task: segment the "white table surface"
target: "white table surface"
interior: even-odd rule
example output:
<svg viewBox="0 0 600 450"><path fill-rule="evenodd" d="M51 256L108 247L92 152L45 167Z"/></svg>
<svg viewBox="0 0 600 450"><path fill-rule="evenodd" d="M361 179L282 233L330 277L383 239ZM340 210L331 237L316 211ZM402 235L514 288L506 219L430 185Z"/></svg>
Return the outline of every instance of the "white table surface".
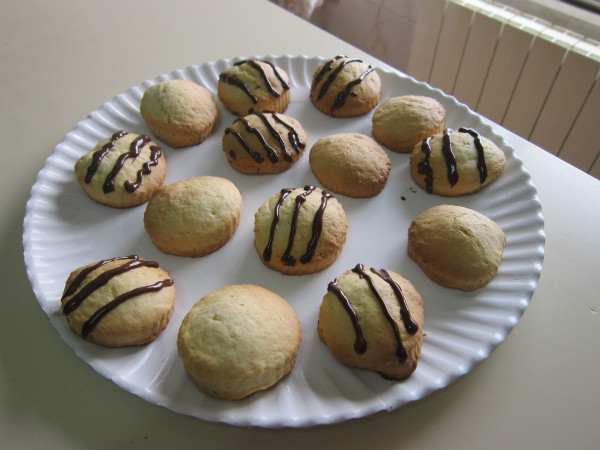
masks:
<svg viewBox="0 0 600 450"><path fill-rule="evenodd" d="M561 448L598 449L600 437L600 182L509 132L507 140L530 173L542 203L546 235L546 255L539 284L528 309L505 341L483 362L447 388L397 410L338 424L299 429L240 428L207 422L177 414L139 399L96 374L61 341L37 303L28 281L22 257L22 223L28 194L37 174L57 143L82 119L106 101L145 80L193 64L240 56L276 54L332 56L343 52L386 68L385 64L265 0L178 1L130 0L78 1L4 0L0 9L0 122L2 142L1 188L2 310L0 317L0 448L413 448Z"/></svg>

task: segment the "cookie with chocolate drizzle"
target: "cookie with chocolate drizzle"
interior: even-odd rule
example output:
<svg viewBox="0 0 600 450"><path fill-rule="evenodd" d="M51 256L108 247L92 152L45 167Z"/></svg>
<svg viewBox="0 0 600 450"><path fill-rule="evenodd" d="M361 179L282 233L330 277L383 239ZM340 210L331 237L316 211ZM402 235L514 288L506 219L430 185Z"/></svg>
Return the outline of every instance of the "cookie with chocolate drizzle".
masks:
<svg viewBox="0 0 600 450"><path fill-rule="evenodd" d="M220 74L217 84L217 94L219 99L229 111L240 116L244 116L253 112L271 111L282 113L286 110L290 100L290 82L288 74L282 69L271 62L266 60L245 59L237 62Z"/></svg>
<svg viewBox="0 0 600 450"><path fill-rule="evenodd" d="M410 282L399 274L383 269L367 268L358 263L354 268L346 271L342 276L329 283L320 308L317 330L321 341L326 344L335 358L345 365L374 371L389 379L406 379L416 370L423 342L424 310L422 297Z"/></svg>
<svg viewBox="0 0 600 450"><path fill-rule="evenodd" d="M449 197L475 193L497 179L503 172L506 166L506 158L503 151L490 140L482 136L473 129L461 127L457 130L446 129L442 132L426 138L413 147L410 157L410 168L412 177L418 186L430 193Z"/></svg>
<svg viewBox="0 0 600 450"><path fill-rule="evenodd" d="M174 283L167 272L161 268L157 262L145 260L135 255L121 257L116 257L99 261L74 270L67 279L61 301L61 308L73 332L89 342L108 347L118 347L140 345L154 340L166 327L174 310L175 292Z"/></svg>
<svg viewBox="0 0 600 450"><path fill-rule="evenodd" d="M318 110L329 116L342 118L362 116L372 110L379 103L381 87L381 80L374 67L357 58L350 58L344 55L339 55L320 65L314 73L310 89L310 100Z"/></svg>
<svg viewBox="0 0 600 450"><path fill-rule="evenodd" d="M238 171L247 174L273 174L282 172L290 168L302 155L306 147L307 135L298 121L285 115L272 112L255 112L236 119L232 125L226 129L222 141L222 148L230 165Z"/></svg>
<svg viewBox="0 0 600 450"><path fill-rule="evenodd" d="M346 241L348 223L346 215L341 205L330 192L308 184L303 188L285 188L268 199L255 213L255 237L254 244L261 260L267 267L289 275L300 275L318 272L332 264L342 251Z"/></svg>
<svg viewBox="0 0 600 450"><path fill-rule="evenodd" d="M89 197L99 203L109 206L123 208L138 205L147 201L162 184L166 175L166 163L163 151L149 136L132 133L123 130L119 130L109 137L102 140L91 150L78 159L74 167L74 171L78 182Z"/></svg>

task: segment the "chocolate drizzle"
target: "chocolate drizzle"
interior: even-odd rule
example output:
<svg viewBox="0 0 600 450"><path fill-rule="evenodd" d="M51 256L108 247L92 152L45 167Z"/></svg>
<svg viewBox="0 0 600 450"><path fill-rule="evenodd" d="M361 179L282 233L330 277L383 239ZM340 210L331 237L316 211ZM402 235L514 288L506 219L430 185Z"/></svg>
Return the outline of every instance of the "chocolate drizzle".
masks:
<svg viewBox="0 0 600 450"><path fill-rule="evenodd" d="M451 138L453 130L449 128L444 130L442 138L442 154L445 160L447 171L447 178L452 188L458 181L459 177L458 169L455 155L453 151L452 142ZM424 139L421 145L421 149L425 156L418 164L417 169L419 174L425 175L425 182L427 193L433 193L433 171L430 162L430 158L432 150L430 143L433 135ZM475 130L462 127L457 130L461 133L468 133L473 139L473 143L477 152L477 168L480 180L480 184L483 184L487 178L487 171L484 148L479 135Z"/></svg>
<svg viewBox="0 0 600 450"><path fill-rule="evenodd" d="M430 164L431 148L430 144L432 136L425 138L422 142L421 147L421 151L425 153L425 157L418 163L418 173L424 175L425 175L425 179L426 189L428 193L432 193L433 189L433 172L432 168Z"/></svg>
<svg viewBox="0 0 600 450"><path fill-rule="evenodd" d="M103 192L106 194L115 191L114 180L124 165L125 161L130 158L137 159L143 149L152 139L146 135L139 135L130 144L129 151L120 155L116 161L114 166L107 176L103 184ZM85 182L89 184L99 167L103 159L114 147L119 139L128 134L126 131L121 130L113 134L110 141L99 150L94 153L92 157L92 162L88 168L86 173ZM141 184L143 176L151 173L151 167L158 165L158 160L162 155L162 151L160 147L154 145L150 147L151 154L149 161L145 162L137 173L136 181L125 181L124 186L127 192L133 193Z"/></svg>
<svg viewBox="0 0 600 450"><path fill-rule="evenodd" d="M271 224L270 233L268 243L263 252L263 259L266 261L270 261L272 254L272 245L274 237L275 229L280 217L280 208L285 198L294 190L290 188L283 188L280 193L280 197L275 205L274 214L273 220Z"/></svg>
<svg viewBox="0 0 600 450"><path fill-rule="evenodd" d="M295 207L294 212L292 218L290 231L288 241L288 245L281 259L284 264L291 266L295 265L296 259L291 255L291 251L293 246L297 229L297 224L298 218L302 204L306 201L307 196L314 191L317 187L310 185L304 186L304 192L296 196L295 201Z"/></svg>
<svg viewBox="0 0 600 450"><path fill-rule="evenodd" d="M300 138L295 128L286 122L273 112L254 112L251 114L258 117L266 127L270 134L277 142L281 152L282 158L289 162L293 162L293 157L290 153L282 135L268 119L269 114L273 121L283 125L288 131L287 136L289 144L294 151L298 154L306 145ZM237 118L235 122L241 122L249 133L256 135L269 160L275 165L279 160L279 156L277 150L267 142L267 138L262 134L260 130L252 126L246 117ZM256 162L261 163L264 159L263 155L249 144L239 132L232 130L230 127L225 130L225 134L232 134L238 141L246 151ZM230 150L230 154L235 160L235 153Z"/></svg>
<svg viewBox="0 0 600 450"><path fill-rule="evenodd" d="M144 163L141 168L137 173L135 182L130 181L126 181L124 185L125 189L129 192L133 192L140 186L142 181L143 175L149 175L151 172L151 167L158 165L158 160L162 155L162 149L159 147L154 145L150 147L151 154L150 160Z"/></svg>
<svg viewBox="0 0 600 450"><path fill-rule="evenodd" d="M371 65L358 78L348 83L344 89L338 93L334 102L330 109L330 113L333 117L334 111L344 106L345 103L348 96L352 95L356 95L352 90L355 86L361 83L374 69Z"/></svg>
<svg viewBox="0 0 600 450"><path fill-rule="evenodd" d="M316 97L316 101L321 100L337 77L344 69L348 64L355 63L362 63L363 61L357 58L353 59L346 59L339 63L337 67L333 69L334 64L337 60L347 58L345 55L339 55L334 58L326 62L321 69L316 75L311 86L311 90L315 91L317 86L323 79L328 72L329 74L322 84ZM369 65L367 69L357 78L347 83L343 90L338 92L330 109L330 115L334 116L334 111L344 106L348 96L356 96L357 94L351 90L363 81L370 73L374 71L373 67Z"/></svg>
<svg viewBox="0 0 600 450"><path fill-rule="evenodd" d="M349 315L355 332L355 339L354 348L357 354L363 354L367 349L367 344L362 332L362 329L358 320L358 316L344 292L338 287L338 280L337 279L328 284L328 290L334 293L338 298L342 305Z"/></svg>
<svg viewBox="0 0 600 450"><path fill-rule="evenodd" d="M478 155L477 166L480 176L480 184L483 184L487 178L487 168L485 160L485 154L483 145L480 139L479 135L475 130L467 128L462 127L457 130L462 133L467 133L473 137L475 147Z"/></svg>
<svg viewBox="0 0 600 450"><path fill-rule="evenodd" d="M396 355L401 363L405 363L408 359L408 354L403 344L398 327L381 294L377 288L373 279L366 271L362 264L358 264L351 270L367 282L371 291L374 295L378 302L381 310L385 317L392 327L397 343ZM418 324L412 319L400 287L391 277L387 271L383 269L379 270L371 268L370 271L390 285L400 305L400 313L405 330L410 334L415 334L418 330ZM342 290L337 286L337 280L328 285L328 290L334 292L350 316L356 334L354 349L360 355L366 351L367 345L361 329L356 311L353 309L349 300Z"/></svg>
<svg viewBox="0 0 600 450"><path fill-rule="evenodd" d="M243 60L234 63L234 66L239 66L247 64L257 71L261 76L268 90L273 96L278 97L282 94L274 87L263 67L254 60ZM219 79L224 82L238 87L244 91L254 104L258 104L258 99L251 91L246 83L234 74L231 74L226 71L219 75ZM289 86L278 71L275 65L268 61L261 60L260 62L266 64L272 68L273 72L280 83L283 90L290 90Z"/></svg>
<svg viewBox="0 0 600 450"><path fill-rule="evenodd" d="M136 255L132 255L125 257L117 257L100 261L82 270L78 274L65 289L61 299L62 302L68 296L73 295L63 306L63 314L68 315L78 308L85 299L95 291L106 284L114 277L130 270L142 267L158 267L158 262L142 260ZM107 314L125 301L148 292L155 292L167 286L172 286L174 283L172 279L166 279L150 285L139 287L119 295L101 307L89 317L87 321L83 324L81 332L82 338L86 339L102 319ZM128 260L125 263L105 271L89 282L82 287L81 285L86 277L95 270L111 262L119 260Z"/></svg>
<svg viewBox="0 0 600 450"><path fill-rule="evenodd" d="M312 227L312 234L307 246L307 250L300 258L301 263L305 264L311 261L314 256L322 230L323 216L329 199L333 197L329 191L321 190L321 203L314 216ZM297 230L297 223L301 208L307 197L318 188L314 186L308 185L304 187L304 191L295 197L295 205L290 227L288 240L288 244L281 258L282 261L285 265L292 266L296 264L296 258L290 254L294 243ZM280 208L285 198L295 189L286 188L281 190L280 196L276 204L272 224L271 222L270 234L268 243L263 252L263 260L270 261L272 254L272 245L276 226L279 220Z"/></svg>
<svg viewBox="0 0 600 450"><path fill-rule="evenodd" d="M92 158L92 162L88 168L85 179L85 183L90 183L100 164L105 155L115 146L117 141L124 136L128 134L126 131L121 130L116 132L112 135L111 140L106 144L99 150L94 153Z"/></svg>
<svg viewBox="0 0 600 450"><path fill-rule="evenodd" d="M112 269L107 270L85 285L66 302L63 306L63 314L68 315L80 306L81 303L92 293L109 282L113 277L134 269L145 266L148 267L158 267L158 263L153 261L140 260L136 255L133 259L123 264ZM70 286L66 288L65 292L69 292L73 289Z"/></svg>
<svg viewBox="0 0 600 450"><path fill-rule="evenodd" d="M102 319L107 314L125 301L135 297L150 292L160 291L164 286L172 286L174 283L172 279L166 279L150 285L139 287L118 296L114 299L103 306L94 313L90 317L82 326L81 335L83 339L86 339Z"/></svg>
<svg viewBox="0 0 600 450"><path fill-rule="evenodd" d="M457 165L454 153L452 147L452 143L451 136L453 129L445 129L443 134L443 138L442 153L444 157L446 162L447 172L447 177L449 182L451 186L454 186L458 180L458 176Z"/></svg>

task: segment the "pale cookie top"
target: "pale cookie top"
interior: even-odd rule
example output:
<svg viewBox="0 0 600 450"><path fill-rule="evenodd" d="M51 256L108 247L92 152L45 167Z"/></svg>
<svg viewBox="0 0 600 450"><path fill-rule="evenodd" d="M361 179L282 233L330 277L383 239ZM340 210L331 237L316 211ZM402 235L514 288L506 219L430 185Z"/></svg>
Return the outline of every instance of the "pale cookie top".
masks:
<svg viewBox="0 0 600 450"><path fill-rule="evenodd" d="M311 148L309 158L310 167L324 187L336 193L355 198L364 198L376 195L384 188L387 182L391 168L391 162L385 151L370 137L357 133L343 133L320 138Z"/></svg>
<svg viewBox="0 0 600 450"><path fill-rule="evenodd" d="M413 258L431 279L445 286L468 290L476 289L485 285L496 275L500 265L506 241L506 236L502 229L492 220L480 213L468 208L452 205L438 205L427 210L414 219L408 230L408 255Z"/></svg>
<svg viewBox="0 0 600 450"><path fill-rule="evenodd" d="M399 152L410 152L414 146L425 138L443 130L445 121L445 109L439 102L432 98L423 96L407 95L390 98L381 103L374 112L372 119L372 130L374 139L391 150Z"/></svg>
<svg viewBox="0 0 600 450"><path fill-rule="evenodd" d="M217 106L210 91L206 88L186 79L176 79L165 81L151 86L145 91L140 104L140 112L149 129L158 139L175 148L199 144L206 139L212 130L218 114Z"/></svg>

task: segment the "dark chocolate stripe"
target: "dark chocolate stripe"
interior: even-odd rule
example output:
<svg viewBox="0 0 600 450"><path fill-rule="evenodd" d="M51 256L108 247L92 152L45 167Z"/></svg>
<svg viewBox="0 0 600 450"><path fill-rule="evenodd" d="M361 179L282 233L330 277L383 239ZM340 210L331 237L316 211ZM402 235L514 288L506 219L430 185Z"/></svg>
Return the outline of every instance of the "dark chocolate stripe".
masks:
<svg viewBox="0 0 600 450"><path fill-rule="evenodd" d="M451 187L457 183L458 179L458 172L456 160L452 147L452 138L451 138L453 130L450 128L444 130L443 137L442 153L444 157L446 162L447 172L447 177Z"/></svg>
<svg viewBox="0 0 600 450"><path fill-rule="evenodd" d="M315 186L308 185L304 187L305 192L302 193L296 196L295 201L295 207L292 219L287 248L282 256L282 262L287 265L292 266L296 264L296 259L291 255L291 251L294 243L297 226L297 222L300 211L302 204L306 201L306 197L312 193L316 188Z"/></svg>
<svg viewBox="0 0 600 450"><path fill-rule="evenodd" d="M271 259L272 251L272 245L274 237L275 229L280 217L279 214L280 208L285 198L294 190L290 188L283 188L280 193L280 197L277 202L274 209L274 214L270 230L270 234L268 242L263 252L263 257L264 261L268 261Z"/></svg>
<svg viewBox="0 0 600 450"><path fill-rule="evenodd" d="M125 130L121 130L116 132L112 135L111 140L100 149L93 154L91 163L87 170L85 182L89 184L90 183L100 164L105 155L115 146L117 141L124 136L128 134Z"/></svg>
<svg viewBox="0 0 600 450"><path fill-rule="evenodd" d="M338 93L334 102L330 109L330 113L333 117L334 111L344 106L345 103L348 96L352 95L352 89L357 85L361 83L374 69L372 66L369 66L367 70L362 73L358 78L352 81L347 84L344 90Z"/></svg>
<svg viewBox="0 0 600 450"><path fill-rule="evenodd" d="M136 159L139 155L146 144L152 140L148 135L140 135L133 140L130 145L129 151L120 155L117 160L113 168L106 178L103 187L103 192L106 194L115 191L114 183L114 179L122 168L126 160L130 158Z"/></svg>
<svg viewBox="0 0 600 450"><path fill-rule="evenodd" d="M118 296L100 308L93 314L90 317L82 326L81 335L83 339L86 339L104 317L122 303L130 299L149 292L153 292L161 290L164 286L172 286L174 283L172 279L166 279L150 285L139 287Z"/></svg>
<svg viewBox="0 0 600 450"><path fill-rule="evenodd" d="M321 203L319 208L316 213L313 221L312 234L311 238L307 246L307 250L305 254L300 258L300 261L305 264L311 261L314 255L322 230L323 218L324 212L326 208L328 199L332 197L331 193L323 189L322 194Z"/></svg>
<svg viewBox="0 0 600 450"><path fill-rule="evenodd" d="M476 147L478 157L477 164L477 168L480 175L480 184L483 184L487 178L487 168L485 160L485 154L483 145L480 139L479 135L475 130L468 128L461 127L457 130L462 133L467 133L473 137L475 147Z"/></svg>
<svg viewBox="0 0 600 450"><path fill-rule="evenodd" d="M364 338L357 314L344 292L337 286L337 279L328 284L328 290L334 293L337 297L342 305L349 315L355 332L355 337L354 348L357 354L363 354L367 349L367 343Z"/></svg>
<svg viewBox="0 0 600 450"><path fill-rule="evenodd" d="M347 65L355 62L360 63L363 61L357 58L355 59L348 59L340 63L328 76L322 84L317 97L317 100L320 100L325 94L329 88L332 83L334 82L338 75Z"/></svg>
<svg viewBox="0 0 600 450"><path fill-rule="evenodd" d="M141 185L142 181L144 175L149 175L151 172L151 167L158 165L158 161L162 154L162 149L157 146L151 146L150 149L151 153L150 160L144 163L141 169L137 173L135 182L130 181L126 181L124 185L126 190L129 192L133 192Z"/></svg>
<svg viewBox="0 0 600 450"><path fill-rule="evenodd" d="M394 319L380 293L376 287L372 278L366 273L362 264L357 264L352 271L358 274L362 278L366 280L371 290L375 296L380 306L382 312L387 321L389 322L393 330L397 343L397 347L396 354L400 362L402 363L406 362L408 358L408 354L403 344L398 327Z"/></svg>
<svg viewBox="0 0 600 450"><path fill-rule="evenodd" d="M417 167L419 174L425 175L425 180L426 190L429 194L433 192L433 170L430 163L431 149L430 143L432 139L432 136L425 138L422 142L421 147L421 151L425 153L425 157L419 162Z"/></svg>
<svg viewBox="0 0 600 450"><path fill-rule="evenodd" d="M74 293L78 289L82 282L88 274L100 267L110 262L118 260L131 259L139 259L138 255L131 255L124 257L118 257L102 260L80 271L79 273L65 289L63 294L61 300L70 295Z"/></svg>
<svg viewBox="0 0 600 450"><path fill-rule="evenodd" d="M84 286L66 302L63 308L63 314L68 315L76 309L90 294L110 281L114 277L118 275L137 268L145 266L148 267L159 267L157 262L136 259L104 272Z"/></svg>

